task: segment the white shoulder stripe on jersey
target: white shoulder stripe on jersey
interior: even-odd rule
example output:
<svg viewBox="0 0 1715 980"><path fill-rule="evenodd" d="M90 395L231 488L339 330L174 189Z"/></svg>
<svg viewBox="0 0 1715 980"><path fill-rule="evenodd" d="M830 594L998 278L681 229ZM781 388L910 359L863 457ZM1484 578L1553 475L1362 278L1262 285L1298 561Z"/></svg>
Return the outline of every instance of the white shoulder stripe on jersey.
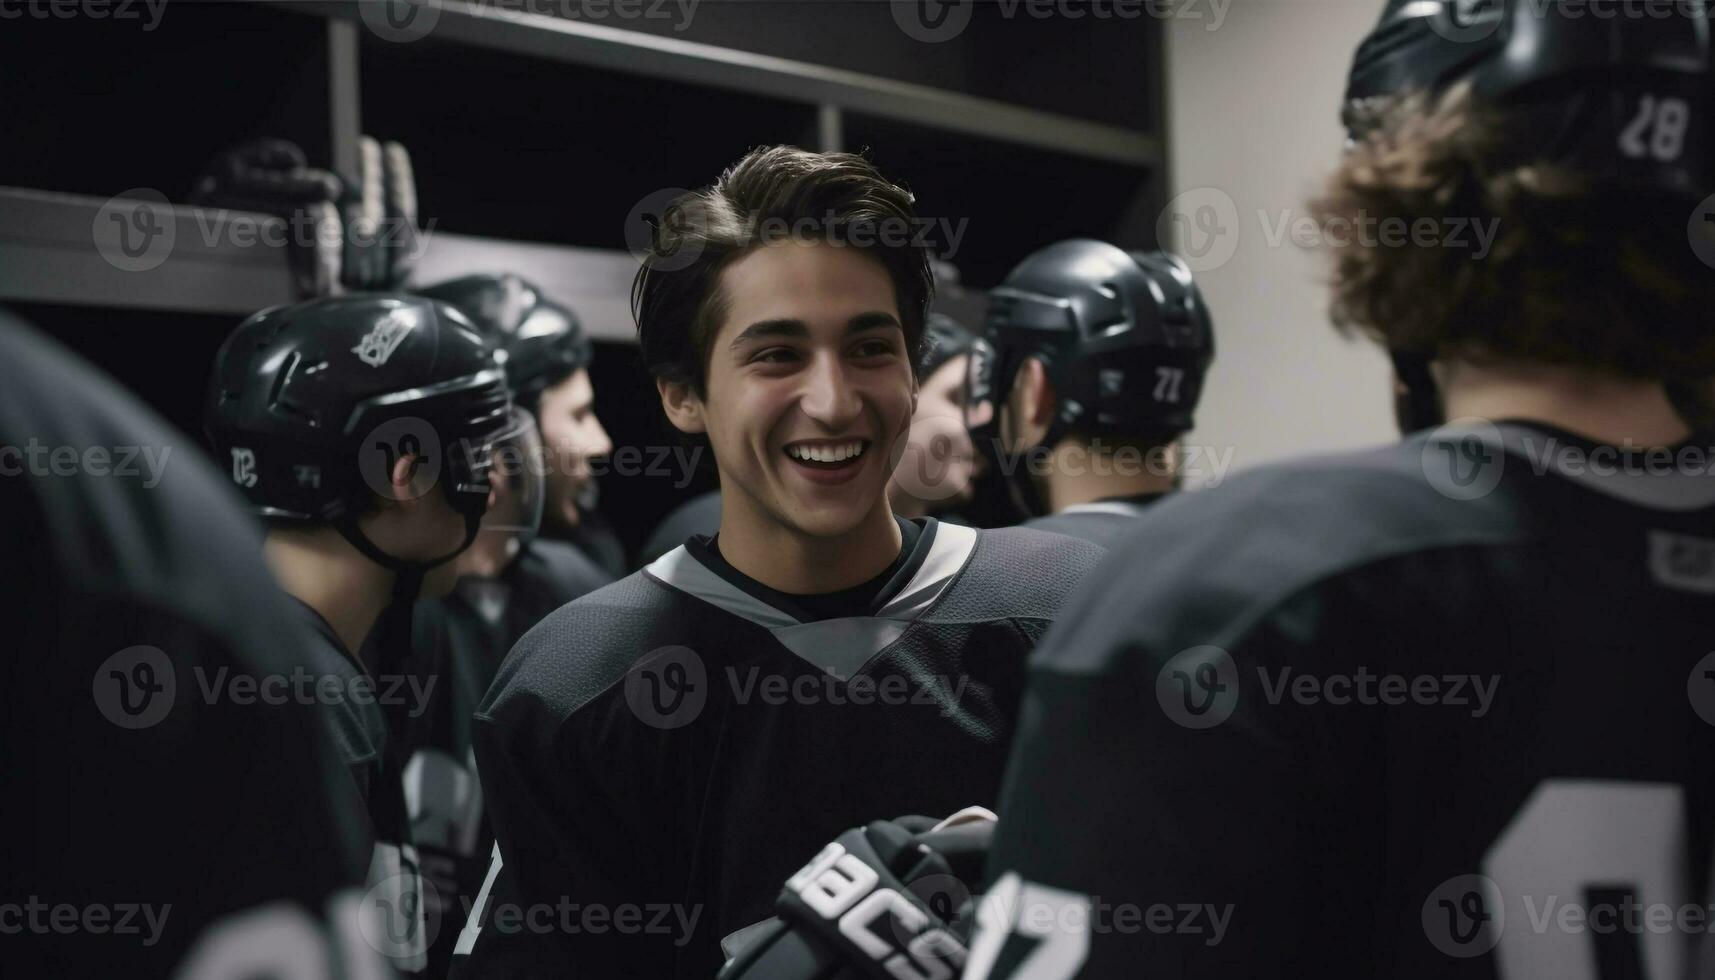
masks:
<svg viewBox="0 0 1715 980"><path fill-rule="evenodd" d="M1089 503L1069 506L1058 512L1057 515L1082 514L1106 514L1124 517L1139 517L1146 511L1142 505L1117 501L1097 501Z"/></svg>
<svg viewBox="0 0 1715 980"><path fill-rule="evenodd" d="M937 523L928 554L910 581L872 617L849 617L804 623L735 586L703 565L683 545L647 566L645 571L661 583L764 627L797 656L844 679L904 633L905 628L942 596L955 575L966 565L977 543L977 530L959 525Z"/></svg>

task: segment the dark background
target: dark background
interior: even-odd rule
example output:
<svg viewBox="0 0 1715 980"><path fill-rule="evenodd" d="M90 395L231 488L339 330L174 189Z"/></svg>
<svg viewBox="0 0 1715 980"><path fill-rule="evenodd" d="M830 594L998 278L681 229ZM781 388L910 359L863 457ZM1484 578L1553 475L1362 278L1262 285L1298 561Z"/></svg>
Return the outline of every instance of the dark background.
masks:
<svg viewBox="0 0 1715 980"><path fill-rule="evenodd" d="M397 45L360 31L363 131L405 143L413 155L423 218L445 232L610 249L623 248L624 219L638 199L663 187L699 187L755 145L781 142L816 146L814 106L475 48L435 37ZM153 32L134 20L0 20L0 64L7 67L9 97L0 101L0 185L107 197L142 186L180 202L213 155L259 135L284 137L300 144L314 163L331 164L326 26L322 18L269 4L173 0ZM941 44L919 44L898 30L887 3L874 0L701 0L688 31L673 32L673 20L602 21L608 25L869 73L1149 132L1159 131L1159 32L1153 20L1002 18L993 3L980 3L962 36ZM969 222L952 262L967 287L987 288L1030 250L1068 236L1102 237L1129 247L1154 247L1153 227L1134 218L1159 203L1160 176L1137 168L846 112L845 146L867 152L886 174L914 190L922 216ZM201 445L201 405L212 357L238 316L55 305L5 303L128 385ZM654 446L671 440L630 344L600 343L593 369L598 411L617 445ZM713 482L706 472L686 491L659 477L604 478L603 511L633 549L667 508Z"/></svg>

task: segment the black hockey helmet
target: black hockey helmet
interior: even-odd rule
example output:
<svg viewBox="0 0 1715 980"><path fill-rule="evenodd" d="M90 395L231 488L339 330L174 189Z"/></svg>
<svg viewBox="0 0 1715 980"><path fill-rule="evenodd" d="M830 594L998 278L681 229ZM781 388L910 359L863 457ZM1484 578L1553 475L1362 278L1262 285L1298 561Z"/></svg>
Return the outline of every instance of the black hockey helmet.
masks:
<svg viewBox="0 0 1715 980"><path fill-rule="evenodd" d="M1712 88L1708 6L1701 0L1651 0L1599 5L1582 0L1388 0L1379 24L1358 48L1349 77L1342 118L1351 139L1361 139L1396 98L1414 92L1436 93L1468 80L1477 99L1509 111L1505 141L1518 161L1549 160L1594 178L1704 196L1715 178L1709 129Z"/></svg>
<svg viewBox="0 0 1715 980"><path fill-rule="evenodd" d="M503 357L508 381L518 402L534 410L542 391L592 362L592 345L574 312L546 297L538 287L515 275L478 274L461 277L416 290L422 295L449 302L497 340Z"/></svg>
<svg viewBox="0 0 1715 980"><path fill-rule="evenodd" d="M1152 436L1169 439L1189 430L1214 352L1212 324L1202 297L1184 261L1166 252L1128 252L1104 242L1081 239L1056 243L1027 256L991 294L982 338L972 356L967 385L967 422L983 444L998 433L1000 409L1025 358L1041 359L1058 398L1057 416L1044 442L1051 446L1070 428L1091 435Z"/></svg>
<svg viewBox="0 0 1715 980"><path fill-rule="evenodd" d="M441 302L403 294L363 294L320 299L261 311L241 323L219 349L206 411L206 427L219 459L260 516L275 520L332 523L366 555L392 569L406 564L379 552L355 527L374 493L385 491L393 462L402 454L419 455L452 506L465 517L471 539L487 504L490 448L508 426L511 404L503 370L494 350L456 308Z"/></svg>

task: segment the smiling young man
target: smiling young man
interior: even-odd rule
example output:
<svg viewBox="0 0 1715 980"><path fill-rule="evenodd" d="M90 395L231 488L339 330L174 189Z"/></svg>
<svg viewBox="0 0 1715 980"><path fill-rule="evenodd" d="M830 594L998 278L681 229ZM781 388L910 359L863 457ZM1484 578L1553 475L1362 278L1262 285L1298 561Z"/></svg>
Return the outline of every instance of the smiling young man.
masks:
<svg viewBox="0 0 1715 980"><path fill-rule="evenodd" d="M469 975L709 977L721 966L721 938L770 916L780 882L831 836L858 821L904 813L945 813L994 800L1027 653L1100 551L1087 543L1026 530L986 532L893 515L885 492L919 396L912 362L932 287L926 250L908 245L913 199L858 157L778 147L756 151L669 211L633 291L641 348L672 426L709 442L723 485L720 533L693 539L628 578L559 609L515 646L476 718L476 753L499 847L483 895L459 944Z"/></svg>

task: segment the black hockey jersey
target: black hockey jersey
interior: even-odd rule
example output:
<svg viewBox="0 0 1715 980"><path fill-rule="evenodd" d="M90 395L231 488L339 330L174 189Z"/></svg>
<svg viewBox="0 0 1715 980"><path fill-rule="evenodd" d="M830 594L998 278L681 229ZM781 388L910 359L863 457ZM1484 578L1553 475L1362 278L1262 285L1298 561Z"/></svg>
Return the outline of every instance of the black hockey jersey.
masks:
<svg viewBox="0 0 1715 980"><path fill-rule="evenodd" d="M206 977L241 958L251 972L319 978L375 974L381 967L362 939L357 917L365 864L361 805L311 704L280 695L310 660L290 609L262 563L260 531L190 437L172 430L136 399L41 336L0 314L0 549L10 615L0 673L0 829L8 843L0 867L0 972L9 977Z"/></svg>
<svg viewBox="0 0 1715 980"><path fill-rule="evenodd" d="M401 971L418 974L428 969L427 949L440 922L428 920L418 854L412 838L406 798L405 774L396 724L389 725L389 716L408 719L413 688L400 673L372 675L348 652L333 627L310 606L296 602L309 644L310 662L325 723L330 728L365 803L372 846L367 876L366 914L370 915L365 937Z"/></svg>
<svg viewBox="0 0 1715 980"><path fill-rule="evenodd" d="M636 574L564 607L526 636L509 656L477 718L477 755L498 841L498 856L460 946L470 976L708 978L720 967L720 938L767 917L783 881L827 840L853 824L884 814L943 813L994 800L1020 694L1024 658L1101 551L1083 542L1018 529L980 531L924 520L909 558L868 615L805 622L763 599L757 582L720 575L688 548L678 548Z"/></svg>
<svg viewBox="0 0 1715 980"><path fill-rule="evenodd" d="M1081 538L1107 548L1135 527L1137 519L1145 513L1146 508L1164 498L1168 494L1156 493L1128 497L1107 499L1071 506L1053 514L1033 518L1022 523L1023 527Z"/></svg>
<svg viewBox="0 0 1715 980"><path fill-rule="evenodd" d="M434 886L425 890L426 918L436 923L430 954L430 974L443 974L469 908L474 902L489 861L493 838L484 818L471 741L471 719L506 653L529 629L559 607L612 581L604 571L570 544L538 538L527 543L497 579L461 578L451 593L439 600L420 600L415 611L414 643L436 667L442 686L434 703L424 743L413 752L404 773L411 834L425 876Z"/></svg>
<svg viewBox="0 0 1715 980"><path fill-rule="evenodd" d="M1170 977L1685 978L1696 947L1709 944L1711 836L1715 823L1715 477L1698 445L1628 454L1534 425L1443 428L1361 455L1270 468L1156 506L1095 574L1033 661L1020 733L1001 806L988 903L965 980Z"/></svg>

